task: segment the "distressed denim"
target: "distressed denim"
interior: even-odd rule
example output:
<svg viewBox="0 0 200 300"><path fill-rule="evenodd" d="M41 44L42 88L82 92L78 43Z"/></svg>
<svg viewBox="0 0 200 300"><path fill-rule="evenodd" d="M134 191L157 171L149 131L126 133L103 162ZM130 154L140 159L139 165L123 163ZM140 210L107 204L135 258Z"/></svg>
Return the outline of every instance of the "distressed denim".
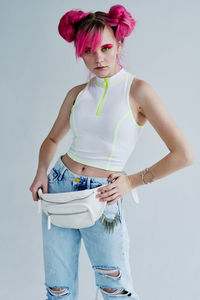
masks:
<svg viewBox="0 0 200 300"><path fill-rule="evenodd" d="M119 221L115 226L113 231L107 231L105 225L101 217L96 221L94 225L86 228L79 229L58 227L52 224L49 231L47 227L47 215L42 211L41 219L42 227L43 249L46 294L48 300L78 300L78 261L82 238L94 272L96 285L96 296L89 298L98 300L100 290L104 300L116 299L121 300L127 297L130 299L139 300L139 295L134 291L129 258L129 248L130 242L123 207L123 197L116 202L105 207L104 214L105 218L110 221L114 220L118 215ZM83 175L76 174L69 170L61 160L62 156L60 156L48 175L48 193L55 193L75 191L94 188L106 183L110 184L107 178L82 176ZM111 276L114 271L117 276ZM120 290L124 292L119 294Z"/></svg>

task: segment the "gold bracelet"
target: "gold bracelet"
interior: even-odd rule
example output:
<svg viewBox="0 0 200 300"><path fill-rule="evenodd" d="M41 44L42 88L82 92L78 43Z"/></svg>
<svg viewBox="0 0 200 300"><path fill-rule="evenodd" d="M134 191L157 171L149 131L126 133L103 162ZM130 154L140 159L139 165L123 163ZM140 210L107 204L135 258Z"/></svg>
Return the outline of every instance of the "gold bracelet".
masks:
<svg viewBox="0 0 200 300"><path fill-rule="evenodd" d="M154 180L152 179L156 176L152 173L153 172L148 169L150 168L145 168L142 172L141 177L142 175L142 180L144 184L152 183ZM150 174L151 172L152 177L151 181L147 182L145 182L144 177L145 174L149 172Z"/></svg>

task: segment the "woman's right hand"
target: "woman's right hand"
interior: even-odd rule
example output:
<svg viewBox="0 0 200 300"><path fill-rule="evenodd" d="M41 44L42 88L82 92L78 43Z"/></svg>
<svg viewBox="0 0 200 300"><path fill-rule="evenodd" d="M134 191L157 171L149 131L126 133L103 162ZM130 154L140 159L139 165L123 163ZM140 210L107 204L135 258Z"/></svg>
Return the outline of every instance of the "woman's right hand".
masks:
<svg viewBox="0 0 200 300"><path fill-rule="evenodd" d="M47 193L48 191L48 177L46 173L47 172L40 172L42 171L38 172L37 173L32 184L29 189L32 193L32 196L34 201L38 201L38 189L41 188L43 193Z"/></svg>

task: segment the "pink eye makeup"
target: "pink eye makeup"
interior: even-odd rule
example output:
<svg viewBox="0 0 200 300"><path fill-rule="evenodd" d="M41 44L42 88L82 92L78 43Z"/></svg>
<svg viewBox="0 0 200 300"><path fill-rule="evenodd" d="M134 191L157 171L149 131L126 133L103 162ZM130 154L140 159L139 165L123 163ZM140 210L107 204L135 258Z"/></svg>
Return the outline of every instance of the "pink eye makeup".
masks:
<svg viewBox="0 0 200 300"><path fill-rule="evenodd" d="M113 46L113 44L106 44L102 46L102 50L105 48L111 49Z"/></svg>
<svg viewBox="0 0 200 300"><path fill-rule="evenodd" d="M104 44L106 45L102 45L101 49L103 52L107 52L107 50L105 51L103 50L107 48L108 50L112 48L113 46L113 44ZM90 52L91 48L87 47L85 50L85 54L90 54Z"/></svg>

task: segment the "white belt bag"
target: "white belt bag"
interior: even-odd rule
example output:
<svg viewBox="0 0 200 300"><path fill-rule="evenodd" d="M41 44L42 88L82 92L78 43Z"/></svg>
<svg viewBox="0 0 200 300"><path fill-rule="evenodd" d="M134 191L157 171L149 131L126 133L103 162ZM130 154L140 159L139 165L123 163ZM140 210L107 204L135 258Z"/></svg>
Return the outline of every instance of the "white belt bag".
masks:
<svg viewBox="0 0 200 300"><path fill-rule="evenodd" d="M41 213L41 208L48 217L48 229L51 229L51 223L57 226L67 228L80 228L89 227L94 225L95 221L100 218L107 204L106 201L99 201L99 198L96 197L98 187L94 188L77 191L58 193L43 193L41 188L38 189L38 205L39 213ZM106 183L100 187L108 185Z"/></svg>

